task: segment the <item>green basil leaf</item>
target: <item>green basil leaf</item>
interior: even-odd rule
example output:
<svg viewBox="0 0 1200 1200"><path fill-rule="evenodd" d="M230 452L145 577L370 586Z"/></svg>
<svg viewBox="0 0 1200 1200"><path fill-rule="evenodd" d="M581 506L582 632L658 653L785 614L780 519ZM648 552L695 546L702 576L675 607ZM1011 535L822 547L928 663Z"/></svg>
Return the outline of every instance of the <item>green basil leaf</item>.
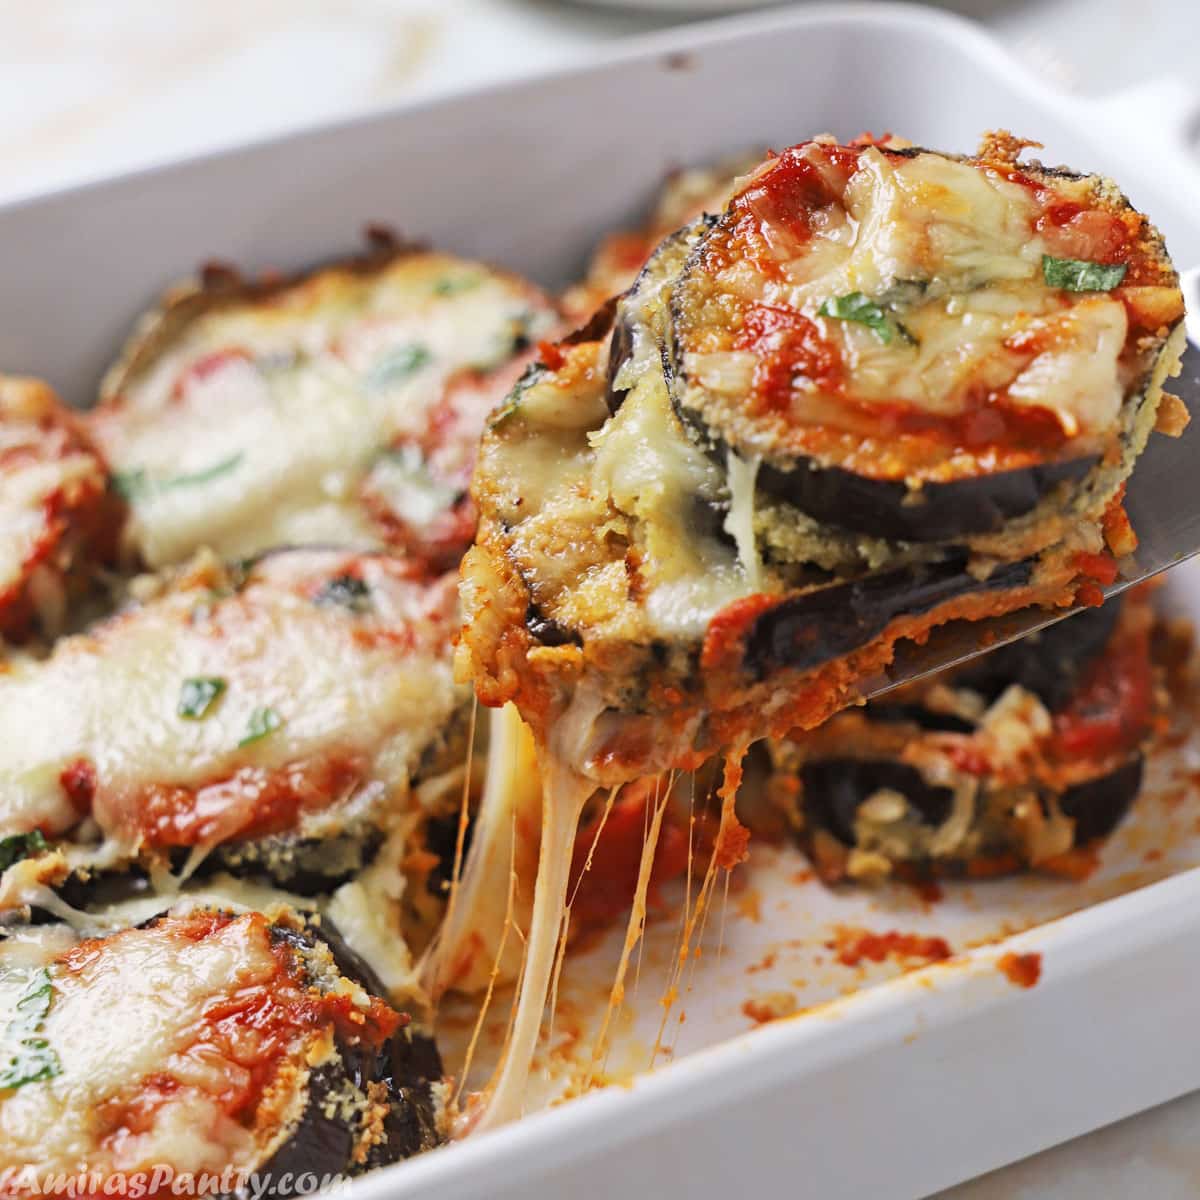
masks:
<svg viewBox="0 0 1200 1200"><path fill-rule="evenodd" d="M544 378L548 371L543 364L535 362L527 367L506 399L497 406L488 417L487 425L488 429L495 429L520 409L525 392Z"/></svg>
<svg viewBox="0 0 1200 1200"><path fill-rule="evenodd" d="M430 362L432 357L430 352L424 345L413 343L396 347L389 351L376 362L369 372L367 378L368 386L374 389L387 388L403 381Z"/></svg>
<svg viewBox="0 0 1200 1200"><path fill-rule="evenodd" d="M61 1065L56 1055L45 1039L29 1038L21 1041L8 1061L0 1066L0 1090L17 1088L26 1084L49 1079L61 1074Z"/></svg>
<svg viewBox="0 0 1200 1200"><path fill-rule="evenodd" d="M10 1089L51 1078L61 1073L59 1060L46 1039L36 1036L52 1002L53 988L48 969L15 968L26 977L25 986L14 1006L14 1015L10 1018L3 1036L4 1051L0 1056L0 1089Z"/></svg>
<svg viewBox="0 0 1200 1200"><path fill-rule="evenodd" d="M246 734L238 743L239 748L252 744L264 738L282 726L284 721L280 714L271 707L260 707L253 711L249 720Z"/></svg>
<svg viewBox="0 0 1200 1200"><path fill-rule="evenodd" d="M341 606L358 613L370 610L370 587L363 579L348 575L341 575L327 581L314 596L315 603L323 605L333 604Z"/></svg>
<svg viewBox="0 0 1200 1200"><path fill-rule="evenodd" d="M818 310L819 315L829 318L851 321L865 325L872 329L884 344L890 343L895 332L885 310L858 291L843 296L827 299Z"/></svg>
<svg viewBox="0 0 1200 1200"><path fill-rule="evenodd" d="M482 281L482 275L459 275L443 277L435 282L433 288L434 293L439 296L452 296L478 287Z"/></svg>
<svg viewBox="0 0 1200 1200"><path fill-rule="evenodd" d="M1042 269L1045 282L1050 286L1073 292L1110 291L1121 283L1127 272L1127 264L1108 265L1090 261L1066 258L1056 258L1047 254L1042 255Z"/></svg>
<svg viewBox="0 0 1200 1200"><path fill-rule="evenodd" d="M143 467L124 472L113 472L112 479L114 489L130 502L145 499L159 493L177 488L205 484L234 470L244 459L243 452L238 452L208 468L163 479L151 479Z"/></svg>
<svg viewBox="0 0 1200 1200"><path fill-rule="evenodd" d="M48 850L48 844L43 834L38 829L27 833L11 835L0 839L0 872L17 862Z"/></svg>
<svg viewBox="0 0 1200 1200"><path fill-rule="evenodd" d="M194 677L183 680L177 706L177 714L184 719L198 720L206 717L216 704L227 687L226 681L219 677Z"/></svg>

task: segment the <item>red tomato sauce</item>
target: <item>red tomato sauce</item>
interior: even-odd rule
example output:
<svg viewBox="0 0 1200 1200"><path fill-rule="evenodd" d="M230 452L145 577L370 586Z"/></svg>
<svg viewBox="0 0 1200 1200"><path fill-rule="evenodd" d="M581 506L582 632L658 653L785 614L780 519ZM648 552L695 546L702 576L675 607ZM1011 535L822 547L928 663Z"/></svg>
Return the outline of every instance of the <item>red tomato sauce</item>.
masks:
<svg viewBox="0 0 1200 1200"><path fill-rule="evenodd" d="M243 923L260 950L266 943L277 967L268 979L259 973L245 986L231 981L227 992L210 997L192 1030L185 1056L224 1064L219 1091L213 1092L182 1080L163 1068L136 1082L134 1088L101 1104L96 1113L100 1144L119 1158L123 1145L154 1128L160 1109L191 1091L216 1104L224 1116L246 1128L254 1128L264 1108L264 1099L288 1066L301 1067L301 1047L319 1031L330 1028L342 1039L380 1046L408 1020L376 997L363 1009L356 1008L350 996L323 994L309 983L295 948L273 936L262 913L234 915L204 911L159 922L164 938L199 942L214 936L234 922ZM73 948L60 961L67 970L79 970L105 953L105 942L95 938Z"/></svg>
<svg viewBox="0 0 1200 1200"><path fill-rule="evenodd" d="M623 789L601 829L601 815L579 830L574 844L568 896L574 895L571 911L572 926L581 931L606 927L628 910L635 894L645 839L656 798L656 780L642 780ZM672 820L669 811L664 817L652 867L646 905L652 911L664 907L659 888L686 873L689 854L689 830ZM593 857L589 870L584 870L590 851Z"/></svg>
<svg viewBox="0 0 1200 1200"><path fill-rule="evenodd" d="M1146 635L1128 638L1094 660L1085 670L1079 686L1066 708L1054 716L1053 750L1057 757L1066 760L1082 758L1100 760L1136 749L1148 733L1153 719L1153 680Z"/></svg>

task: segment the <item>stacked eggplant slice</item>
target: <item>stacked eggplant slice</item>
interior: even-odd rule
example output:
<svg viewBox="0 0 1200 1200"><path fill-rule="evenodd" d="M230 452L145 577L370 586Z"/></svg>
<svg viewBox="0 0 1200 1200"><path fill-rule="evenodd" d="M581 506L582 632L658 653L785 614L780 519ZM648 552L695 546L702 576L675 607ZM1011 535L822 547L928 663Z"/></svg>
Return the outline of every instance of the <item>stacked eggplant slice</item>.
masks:
<svg viewBox="0 0 1200 1200"><path fill-rule="evenodd" d="M838 714L816 730L766 745L773 769L766 793L784 812L824 881L876 882L895 875L908 878L950 874L984 877L1030 867L1074 875L1091 869L1090 851L1114 830L1136 798L1142 780L1143 752L1157 728L1165 704L1149 653L1153 614L1147 596L1138 593L1086 611L962 667L907 686L863 707Z"/></svg>
<svg viewBox="0 0 1200 1200"><path fill-rule="evenodd" d="M1122 510L1123 485L1155 425L1177 430L1178 402L1162 393L1183 349L1182 294L1159 235L1108 180L1019 161L1022 142L992 134L974 159L885 143L808 141L769 158L737 184L726 207L664 239L604 330L599 321L560 345L526 376L489 427L475 481L481 531L466 561L464 653L485 703L515 700L540 736L589 778L611 783L819 723L853 698L855 682L890 661L894 644L952 619L981 619L1023 607L1094 603L1136 541Z"/></svg>
<svg viewBox="0 0 1200 1200"><path fill-rule="evenodd" d="M475 532L469 484L483 422L558 320L556 306L528 283L486 266L374 236L368 254L296 277L247 280L215 266L142 319L89 412L69 416L38 383L0 383L0 509L17 535L0 543L0 621L30 644L5 653L0 685L0 981L11 1019L0 1059L0 1165L90 1163L95 1169L268 1172L273 1195L303 1189L296 1176L350 1174L416 1153L444 1138L449 1114L417 961L444 915L463 797L477 801L469 689L453 680L458 560Z"/></svg>

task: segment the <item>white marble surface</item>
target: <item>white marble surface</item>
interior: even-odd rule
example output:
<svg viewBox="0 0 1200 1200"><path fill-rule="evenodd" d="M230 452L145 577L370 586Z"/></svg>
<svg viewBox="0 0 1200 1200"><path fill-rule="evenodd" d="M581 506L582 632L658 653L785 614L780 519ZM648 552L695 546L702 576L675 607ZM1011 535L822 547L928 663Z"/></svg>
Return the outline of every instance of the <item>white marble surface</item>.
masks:
<svg viewBox="0 0 1200 1200"><path fill-rule="evenodd" d="M549 0L107 0L0 0L0 200L386 103L402 97L456 89L467 83L569 62L610 39L661 28L681 19L684 0L669 0L672 11L640 9L630 0L595 8ZM1170 71L1200 83L1200 0L948 0L944 7L978 18L1043 74L1064 89L1102 95ZM943 1193L943 1200L1091 1200L1138 1196L1150 1200L1176 1200L1200 1196L1200 1093ZM930 1131L930 1152L936 1152L937 1132Z"/></svg>

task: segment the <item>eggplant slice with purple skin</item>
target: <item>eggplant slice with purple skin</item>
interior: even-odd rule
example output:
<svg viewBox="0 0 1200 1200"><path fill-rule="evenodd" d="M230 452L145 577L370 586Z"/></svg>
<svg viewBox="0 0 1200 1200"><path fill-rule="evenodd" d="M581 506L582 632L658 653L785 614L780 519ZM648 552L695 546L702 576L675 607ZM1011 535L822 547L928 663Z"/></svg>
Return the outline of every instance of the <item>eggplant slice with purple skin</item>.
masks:
<svg viewBox="0 0 1200 1200"><path fill-rule="evenodd" d="M551 300L524 279L484 264L400 243L376 233L368 253L295 275L246 280L228 268L208 270L199 282L175 288L138 325L102 383L99 403L84 419L112 465L117 486L130 504L126 556L154 569L181 563L202 546L231 561L283 544L325 543L389 549L426 563L431 571L455 568L474 531L474 512L468 493L479 434L486 416L510 389L536 342L558 330L559 315Z"/></svg>
<svg viewBox="0 0 1200 1200"><path fill-rule="evenodd" d="M1158 704L1149 654L1150 615L1146 599L1136 596L1073 616L1028 639L832 719L821 728L765 747L774 771L767 791L794 823L799 838L825 880L875 881L896 871L919 875L990 874L1032 866L1054 870L1069 854L1107 837L1127 814L1141 787L1144 754Z"/></svg>
<svg viewBox="0 0 1200 1200"><path fill-rule="evenodd" d="M451 645L457 621L456 576L425 577L401 558L333 549L288 549L229 569L203 556L135 605L91 627L87 635L60 639L49 659L15 663L0 681L0 709L6 729L25 732L0 746L0 838L42 831L77 877L74 895L133 865L150 872L224 870L271 880L298 893L328 892L367 866L388 838L406 836L419 788L459 779L466 757L466 693L452 680ZM70 713L62 710L64 688L74 697Z"/></svg>
<svg viewBox="0 0 1200 1200"><path fill-rule="evenodd" d="M944 543L1002 534L1011 523L1044 524L1095 492L1112 493L1152 423L1162 360L1177 358L1182 307L1177 278L1158 234L1109 181L1035 163L1017 165L1010 144L992 139L975 159L891 146L801 143L762 165L703 236L694 242L672 292L670 346L672 397L691 425L714 451L757 462L757 487L767 496L834 530L911 543ZM958 202L973 214L971 226L952 211Z"/></svg>
<svg viewBox="0 0 1200 1200"><path fill-rule="evenodd" d="M343 1177L410 1156L444 1141L441 1063L432 1041L380 998L380 981L342 944L335 928L281 906L264 913L183 904L163 916L98 937L82 939L62 925L12 930L0 946L0 990L28 1017L22 1031L27 1037L7 1070L0 1108L6 1164L36 1163L40 1169L75 1171L81 1155L102 1177L141 1162L163 1164L178 1174L229 1167L229 1191L242 1192L251 1176L266 1178L280 1197L308 1190L298 1176Z"/></svg>

